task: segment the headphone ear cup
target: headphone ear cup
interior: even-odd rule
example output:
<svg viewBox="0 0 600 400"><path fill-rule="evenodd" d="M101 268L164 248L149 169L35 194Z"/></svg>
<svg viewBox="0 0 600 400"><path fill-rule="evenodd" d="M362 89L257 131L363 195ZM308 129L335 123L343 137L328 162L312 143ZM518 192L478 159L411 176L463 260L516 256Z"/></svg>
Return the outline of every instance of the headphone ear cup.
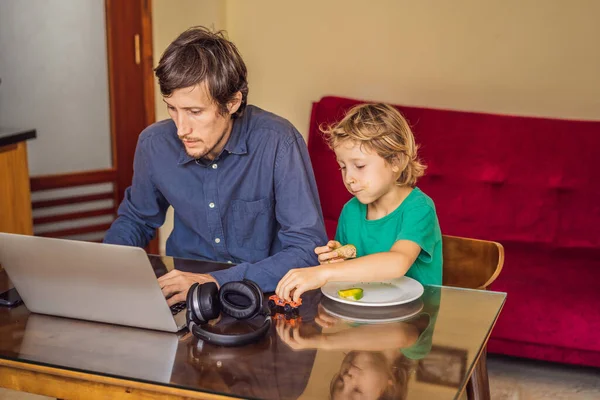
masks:
<svg viewBox="0 0 600 400"><path fill-rule="evenodd" d="M206 323L210 320L218 317L220 310L217 285L213 282L209 282L201 285L194 283L190 288L186 299L187 309L187 317L188 323L193 322L199 325Z"/></svg>
<svg viewBox="0 0 600 400"><path fill-rule="evenodd" d="M263 293L260 287L257 283L253 281L248 279L244 279L243 281L255 289L257 296L259 300L259 309L262 309L263 305L263 302L264 298Z"/></svg>
<svg viewBox="0 0 600 400"><path fill-rule="evenodd" d="M219 299L222 312L237 319L246 319L251 318L258 314L261 310L262 298L262 294L257 293L256 288L245 282L235 281L224 284L219 291ZM234 301L236 297L243 297L246 301L242 303Z"/></svg>
<svg viewBox="0 0 600 400"><path fill-rule="evenodd" d="M199 289L198 298L201 311L202 318L205 323L209 321L218 317L221 311L221 306L219 300L219 291L217 285L213 282L206 282L208 283L201 284Z"/></svg>
<svg viewBox="0 0 600 400"><path fill-rule="evenodd" d="M194 299L197 298L197 294L199 283L194 283L189 289L186 298L186 305L187 309L186 313L186 317L188 325L192 322L196 324L200 324L203 322L198 319L197 315L200 314L199 306Z"/></svg>

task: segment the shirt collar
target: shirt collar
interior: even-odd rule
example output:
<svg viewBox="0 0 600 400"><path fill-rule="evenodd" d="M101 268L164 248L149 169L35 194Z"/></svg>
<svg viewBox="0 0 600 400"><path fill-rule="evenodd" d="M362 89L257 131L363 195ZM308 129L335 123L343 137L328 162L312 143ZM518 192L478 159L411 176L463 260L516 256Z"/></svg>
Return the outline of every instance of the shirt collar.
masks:
<svg viewBox="0 0 600 400"><path fill-rule="evenodd" d="M240 117L235 119L233 125L231 134L229 139L223 148L230 153L234 154L239 155L247 154L247 148L248 130L246 126L246 119L247 111Z"/></svg>

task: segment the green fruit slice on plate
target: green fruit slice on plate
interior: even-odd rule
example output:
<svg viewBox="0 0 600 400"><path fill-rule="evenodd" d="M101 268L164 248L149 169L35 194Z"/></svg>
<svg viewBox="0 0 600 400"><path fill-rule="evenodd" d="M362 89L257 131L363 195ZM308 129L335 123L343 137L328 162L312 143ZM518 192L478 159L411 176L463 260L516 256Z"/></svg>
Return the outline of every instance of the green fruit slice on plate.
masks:
<svg viewBox="0 0 600 400"><path fill-rule="evenodd" d="M344 299L353 300L360 300L363 296L363 289L359 288L350 288L348 289L344 289L338 290L338 296Z"/></svg>

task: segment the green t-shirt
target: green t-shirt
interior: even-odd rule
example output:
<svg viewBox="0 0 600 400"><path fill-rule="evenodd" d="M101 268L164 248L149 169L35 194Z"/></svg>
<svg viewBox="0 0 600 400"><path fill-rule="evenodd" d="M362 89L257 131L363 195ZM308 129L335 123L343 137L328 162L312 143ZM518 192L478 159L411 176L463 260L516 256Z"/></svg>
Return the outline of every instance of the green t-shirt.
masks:
<svg viewBox="0 0 600 400"><path fill-rule="evenodd" d="M442 238L433 200L416 187L411 192L396 209L385 217L375 220L367 220L367 205L360 203L355 197L345 204L339 219L336 235L336 240L343 244L354 244L357 249L357 257L382 252L390 251L397 240L408 240L418 244L421 248L420 254L405 275L412 278L423 284L442 285Z"/></svg>

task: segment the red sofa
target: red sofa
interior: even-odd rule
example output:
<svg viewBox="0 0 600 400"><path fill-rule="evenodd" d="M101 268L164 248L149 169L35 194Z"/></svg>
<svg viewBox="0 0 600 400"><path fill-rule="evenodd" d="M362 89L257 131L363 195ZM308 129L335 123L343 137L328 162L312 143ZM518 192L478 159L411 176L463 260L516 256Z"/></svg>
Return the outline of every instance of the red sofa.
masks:
<svg viewBox="0 0 600 400"><path fill-rule="evenodd" d="M488 345L488 352L543 360L600 367L600 226L600 168L596 163L600 157L600 121L581 121L534 118L397 106L413 127L422 157L429 167L417 185L435 201L442 230L445 234L500 241L506 249L504 269L490 289L508 293L508 299ZM347 109L362 101L333 97L325 97L313 104L308 145L315 173L328 234L333 238L342 206L351 197L344 187L333 153L322 139L318 127L339 120Z"/></svg>

